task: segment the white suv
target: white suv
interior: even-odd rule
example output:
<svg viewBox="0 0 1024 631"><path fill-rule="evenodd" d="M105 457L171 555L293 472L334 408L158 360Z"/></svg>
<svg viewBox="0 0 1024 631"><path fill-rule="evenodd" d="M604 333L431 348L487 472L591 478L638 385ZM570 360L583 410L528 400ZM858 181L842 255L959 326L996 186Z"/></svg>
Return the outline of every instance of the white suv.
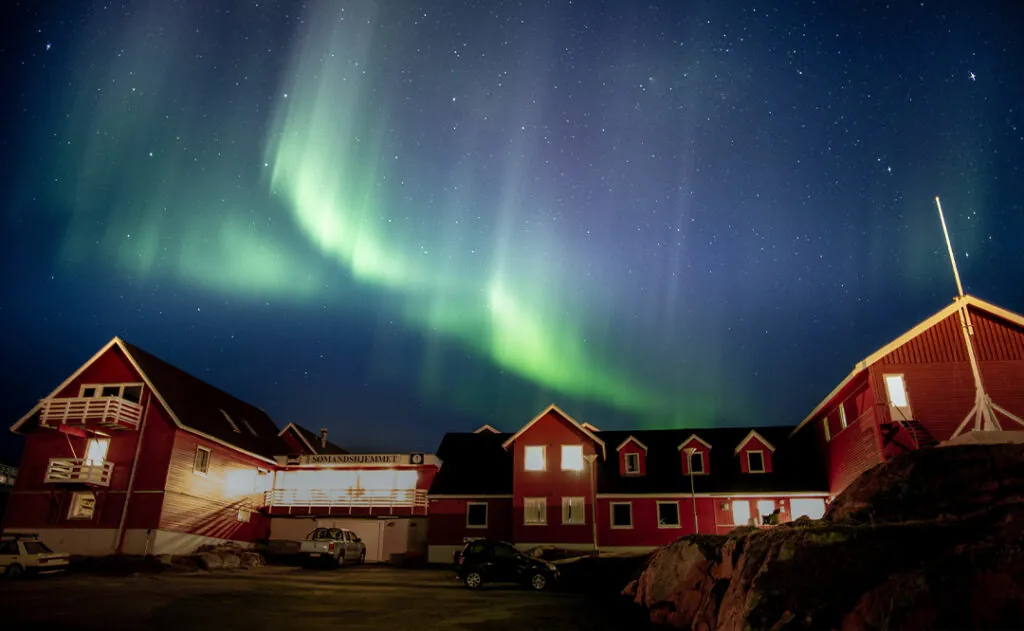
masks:
<svg viewBox="0 0 1024 631"><path fill-rule="evenodd" d="M0 570L9 578L17 578L27 573L42 574L66 570L69 564L69 555L65 553L55 553L33 534L14 534L0 536Z"/></svg>

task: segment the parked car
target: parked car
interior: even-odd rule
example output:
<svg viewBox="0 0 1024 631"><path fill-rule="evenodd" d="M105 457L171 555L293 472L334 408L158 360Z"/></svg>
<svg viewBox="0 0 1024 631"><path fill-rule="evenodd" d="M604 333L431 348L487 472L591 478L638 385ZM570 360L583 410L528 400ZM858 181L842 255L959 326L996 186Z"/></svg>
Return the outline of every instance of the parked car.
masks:
<svg viewBox="0 0 1024 631"><path fill-rule="evenodd" d="M366 546L354 532L346 529L320 527L310 532L300 546L300 554L305 555L309 560L327 561L340 566L349 563L364 563L366 556Z"/></svg>
<svg viewBox="0 0 1024 631"><path fill-rule="evenodd" d="M53 551L34 534L0 535L0 569L7 578L17 578L27 574L40 574L57 572L67 570L69 563L69 555L65 553L58 553Z"/></svg>
<svg viewBox="0 0 1024 631"><path fill-rule="evenodd" d="M497 582L505 582L518 583L537 591L542 591L558 580L559 570L550 563L524 555L509 543L496 540L480 539L468 542L462 550L456 553L454 559L458 578L470 589L478 589L486 583Z"/></svg>

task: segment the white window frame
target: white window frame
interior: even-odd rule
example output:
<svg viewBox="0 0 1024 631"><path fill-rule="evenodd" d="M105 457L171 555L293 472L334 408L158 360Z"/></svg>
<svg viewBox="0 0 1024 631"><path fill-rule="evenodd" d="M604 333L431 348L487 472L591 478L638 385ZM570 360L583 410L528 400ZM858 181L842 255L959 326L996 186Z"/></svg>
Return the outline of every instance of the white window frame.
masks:
<svg viewBox="0 0 1024 631"><path fill-rule="evenodd" d="M826 443L831 441L831 434L829 424L829 419L827 414L822 418L822 422L824 433Z"/></svg>
<svg viewBox="0 0 1024 631"><path fill-rule="evenodd" d="M658 527L662 529L676 529L681 528L681 513L679 503L678 501L657 501L656 512L656 517L658 521ZM677 520L675 524L663 524L661 518L661 514L660 510L662 505L674 505L676 509L676 516Z"/></svg>
<svg viewBox="0 0 1024 631"><path fill-rule="evenodd" d="M141 404L142 394L144 387L144 383L126 382L120 382L116 383L86 383L80 384L78 398L104 398L101 391L105 388L118 388L118 393L116 398L127 400L123 398L125 387L139 387L140 391L139 402L136 404ZM95 391L93 395L89 396L85 394L85 389L92 389Z"/></svg>
<svg viewBox="0 0 1024 631"><path fill-rule="evenodd" d="M546 514L547 497L526 497L524 500L524 525L531 526L542 526L547 525ZM528 520L532 511L526 510L529 504L540 507L539 518L532 521Z"/></svg>
<svg viewBox="0 0 1024 631"><path fill-rule="evenodd" d="M632 501L626 501L624 502L609 502L609 518L610 528L615 529L633 529ZM629 507L629 525L615 525L615 506L624 505Z"/></svg>
<svg viewBox="0 0 1024 631"><path fill-rule="evenodd" d="M584 468L584 462L583 445L561 445L561 458L560 467L562 471L582 471ZM570 453L579 450L579 461L578 466L567 466L566 462L567 460L567 449Z"/></svg>
<svg viewBox="0 0 1024 631"><path fill-rule="evenodd" d="M634 476L635 475L641 475L640 458L640 453L636 452L628 452L624 454L624 475ZM631 458L635 460L635 468L631 470L630 464Z"/></svg>
<svg viewBox="0 0 1024 631"><path fill-rule="evenodd" d="M86 447L83 460L89 465L100 465L107 460L111 439L107 437L94 436L89 438L86 443ZM92 458L91 454L93 446L103 444L102 453L102 458L98 459Z"/></svg>
<svg viewBox="0 0 1024 631"><path fill-rule="evenodd" d="M731 500L730 512L734 526L749 526L752 517L751 510L751 504L749 500ZM736 521L736 507L739 503L743 503L747 509L747 519L743 524Z"/></svg>
<svg viewBox="0 0 1024 631"><path fill-rule="evenodd" d="M526 445L524 448L524 471L528 471L533 472L546 470L546 445ZM531 450L535 450L540 449L540 468L531 468L529 455Z"/></svg>
<svg viewBox="0 0 1024 631"><path fill-rule="evenodd" d="M488 527L489 517L489 502L467 502L466 507L466 529L485 529ZM478 524L471 524L469 520L470 516L470 506L484 506L484 522L482 525Z"/></svg>
<svg viewBox="0 0 1024 631"><path fill-rule="evenodd" d="M688 455L687 465L688 469L687 473L695 475L703 475L707 473L707 469L705 466L704 452L700 450L695 450L693 453ZM693 457L695 456L699 457L701 467L699 471L693 469Z"/></svg>
<svg viewBox="0 0 1024 631"><path fill-rule="evenodd" d="M754 474L767 473L766 460L765 454L763 450L746 450L747 467L747 472ZM752 466L751 455L755 453L760 454L761 460L761 469L755 470Z"/></svg>
<svg viewBox="0 0 1024 631"><path fill-rule="evenodd" d="M251 520L252 510L248 508L239 508L237 515L237 521L243 523L247 523Z"/></svg>
<svg viewBox="0 0 1024 631"><path fill-rule="evenodd" d="M221 409L219 410L231 428L235 433L241 433L241 431L237 424L225 410Z"/></svg>
<svg viewBox="0 0 1024 631"><path fill-rule="evenodd" d="M562 498L562 525L586 525L586 498L582 496L568 496ZM572 514L572 505L574 501L578 501L579 507L579 515Z"/></svg>
<svg viewBox="0 0 1024 631"><path fill-rule="evenodd" d="M95 517L96 495L91 492L85 491L83 492L73 492L70 499L67 520L91 520ZM76 509L81 509L83 501L88 497L91 502L87 512L89 514L78 514Z"/></svg>
<svg viewBox="0 0 1024 631"><path fill-rule="evenodd" d="M841 402L838 407L841 430L848 428L847 419L845 409L845 402Z"/></svg>
<svg viewBox="0 0 1024 631"><path fill-rule="evenodd" d="M206 477L208 474L212 457L212 450L206 447L201 446L197 446L193 461L193 474L199 476ZM205 461L205 467L201 470L198 468L200 452L205 452L206 456Z"/></svg>
<svg viewBox="0 0 1024 631"><path fill-rule="evenodd" d="M909 394L904 373L887 373L882 375L886 391L889 410L892 420L897 421L909 420L913 419L912 406L909 398ZM893 401L892 390L890 386L890 380L898 379L902 392L905 405L898 405Z"/></svg>

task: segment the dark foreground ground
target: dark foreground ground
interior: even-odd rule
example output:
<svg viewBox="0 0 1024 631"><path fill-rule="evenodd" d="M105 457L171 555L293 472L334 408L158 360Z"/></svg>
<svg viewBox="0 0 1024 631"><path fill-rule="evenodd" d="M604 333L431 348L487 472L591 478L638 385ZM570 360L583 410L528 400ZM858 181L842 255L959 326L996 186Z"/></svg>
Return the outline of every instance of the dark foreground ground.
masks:
<svg viewBox="0 0 1024 631"><path fill-rule="evenodd" d="M410 570L371 566L324 570L271 566L262 568L219 573L170 573L121 577L74 574L16 581L0 581L0 627L7 629L123 629L304 629L418 631L433 629L518 630L601 629L644 628L646 617L603 591L552 591L537 594L515 586L491 586L474 593L455 581L448 569Z"/></svg>

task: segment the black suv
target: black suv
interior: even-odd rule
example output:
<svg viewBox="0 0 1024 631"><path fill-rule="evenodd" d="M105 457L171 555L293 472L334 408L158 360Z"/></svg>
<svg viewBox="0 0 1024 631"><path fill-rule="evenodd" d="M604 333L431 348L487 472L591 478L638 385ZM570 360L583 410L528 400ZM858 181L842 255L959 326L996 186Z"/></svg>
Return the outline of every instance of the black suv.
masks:
<svg viewBox="0 0 1024 631"><path fill-rule="evenodd" d="M463 550L455 554L454 560L458 578L470 589L479 589L484 583L495 582L510 582L519 583L537 591L542 591L558 579L558 571L555 566L542 560L531 558L521 553L511 544L501 541L482 539L468 542Z"/></svg>

